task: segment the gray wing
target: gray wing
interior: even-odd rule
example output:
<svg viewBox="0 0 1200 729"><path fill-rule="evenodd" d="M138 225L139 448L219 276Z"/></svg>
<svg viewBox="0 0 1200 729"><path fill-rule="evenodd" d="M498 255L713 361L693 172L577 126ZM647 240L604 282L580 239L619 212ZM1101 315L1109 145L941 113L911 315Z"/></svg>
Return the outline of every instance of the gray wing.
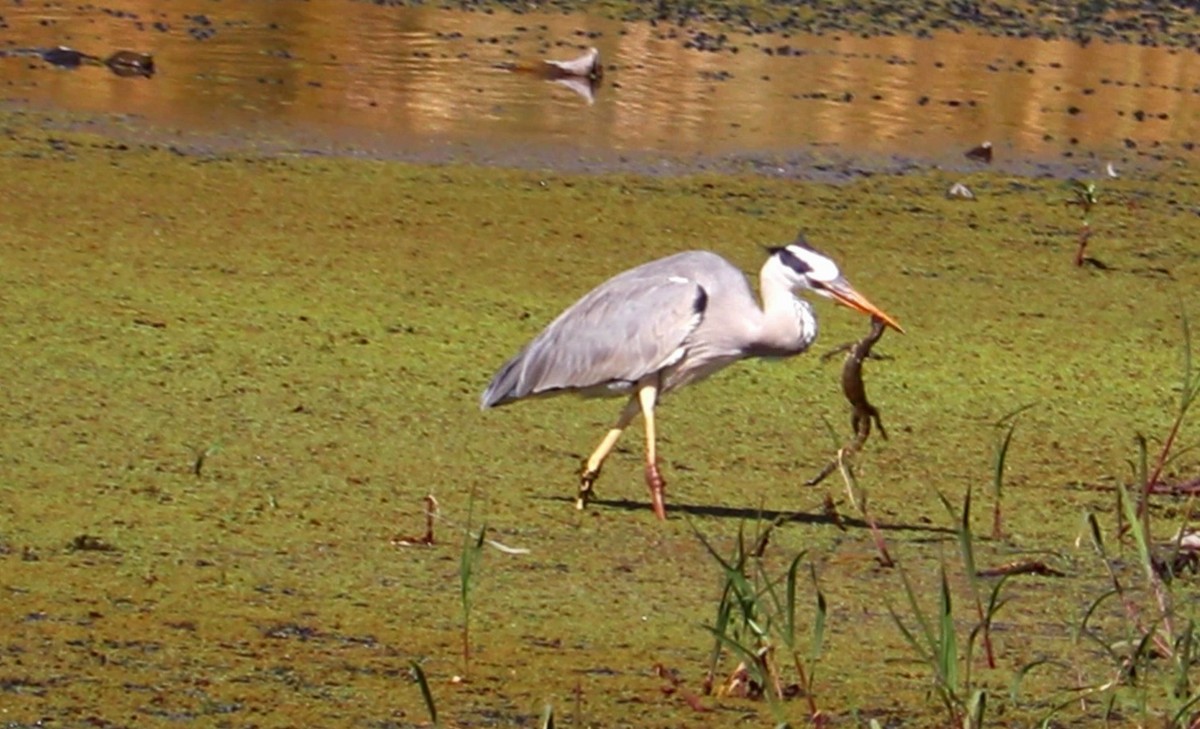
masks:
<svg viewBox="0 0 1200 729"><path fill-rule="evenodd" d="M703 287L690 278L651 271L633 269L605 282L571 306L498 371L481 397L482 409L504 404L525 397L564 391L621 392L645 376L682 359L687 339L702 319L709 300Z"/></svg>

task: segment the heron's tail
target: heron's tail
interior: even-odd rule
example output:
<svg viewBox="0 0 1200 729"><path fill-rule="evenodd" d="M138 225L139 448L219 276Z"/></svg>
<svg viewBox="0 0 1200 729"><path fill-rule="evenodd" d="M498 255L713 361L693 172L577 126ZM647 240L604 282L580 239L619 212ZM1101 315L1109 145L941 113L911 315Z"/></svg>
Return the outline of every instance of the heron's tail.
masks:
<svg viewBox="0 0 1200 729"><path fill-rule="evenodd" d="M521 398L525 393L520 393L521 354L507 361L494 376L488 386L481 395L480 404L481 410L503 405Z"/></svg>

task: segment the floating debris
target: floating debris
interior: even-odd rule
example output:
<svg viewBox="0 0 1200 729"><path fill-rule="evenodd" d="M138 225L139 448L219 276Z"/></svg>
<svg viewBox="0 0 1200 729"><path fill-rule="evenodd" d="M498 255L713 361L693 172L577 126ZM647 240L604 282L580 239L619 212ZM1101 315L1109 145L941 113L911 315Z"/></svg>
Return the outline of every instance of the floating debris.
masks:
<svg viewBox="0 0 1200 729"><path fill-rule="evenodd" d="M946 198L951 199L975 201L977 197L971 189L961 182L956 182L950 186L946 192Z"/></svg>
<svg viewBox="0 0 1200 729"><path fill-rule="evenodd" d="M138 76L148 78L154 75L155 67L153 56L147 53L125 50L120 50L112 54L104 60L104 64L116 75L124 77Z"/></svg>
<svg viewBox="0 0 1200 729"><path fill-rule="evenodd" d="M56 67L67 69L76 69L82 66L105 66L116 75L124 77L138 76L147 78L153 75L155 71L153 56L148 53L126 50L119 50L104 58L62 45L51 48L19 48L0 52L0 57L36 57Z"/></svg>

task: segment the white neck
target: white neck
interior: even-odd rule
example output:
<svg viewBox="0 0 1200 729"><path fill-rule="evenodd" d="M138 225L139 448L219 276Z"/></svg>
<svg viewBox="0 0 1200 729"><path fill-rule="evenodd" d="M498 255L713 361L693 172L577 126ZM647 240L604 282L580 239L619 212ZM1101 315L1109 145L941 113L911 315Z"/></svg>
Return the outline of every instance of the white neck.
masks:
<svg viewBox="0 0 1200 729"><path fill-rule="evenodd" d="M750 352L759 356L791 356L805 351L815 339L817 334L817 323L810 304L794 295L791 278L778 261L772 256L764 265L760 273L760 282L763 310L759 331Z"/></svg>

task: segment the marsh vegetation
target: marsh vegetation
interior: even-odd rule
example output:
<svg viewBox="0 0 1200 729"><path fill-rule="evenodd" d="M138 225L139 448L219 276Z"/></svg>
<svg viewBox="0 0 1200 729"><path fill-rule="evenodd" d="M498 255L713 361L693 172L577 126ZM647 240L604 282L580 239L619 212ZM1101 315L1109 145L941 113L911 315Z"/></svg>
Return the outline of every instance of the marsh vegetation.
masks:
<svg viewBox="0 0 1200 729"><path fill-rule="evenodd" d="M1061 182L978 171L966 177L979 200L965 205L942 197L952 178L935 170L834 185L734 175L594 175L239 153L195 155L46 128L42 116L7 113L0 148L4 224L0 244L0 361L7 363L0 400L1 701L7 725L116 726L137 722L390 726L523 726L557 722L565 726L801 725L814 716L834 726L1059 725L1187 726L1196 716L1195 576L1180 557L1195 490L1171 488L1196 479L1194 342L1183 325L1198 318L1197 173L1183 165L1142 171L1107 182L1092 215L1106 268L1072 266L1079 220L1063 207ZM659 525L646 507L637 439L614 455L587 512L573 509L576 467L613 415L611 402L548 400L480 414L477 395L498 363L580 294L616 271L685 248L708 247L754 272L765 245L787 241L801 228L909 332L880 343L890 359L870 365L871 401L886 413L889 439L871 439L856 457L855 472L897 567L883 568L868 524L851 510L838 525L821 510L826 487L840 500L839 483L803 486L837 449L824 424L847 422L837 368L820 364L819 352L862 334L863 318L817 303L823 331L813 353L787 362L746 362L662 402L662 464L672 483L672 518ZM445 519L529 553L492 550L478 533L442 526L434 543L397 547L393 535L420 533L432 492ZM740 662L760 690L705 696L706 676L724 686Z"/></svg>

